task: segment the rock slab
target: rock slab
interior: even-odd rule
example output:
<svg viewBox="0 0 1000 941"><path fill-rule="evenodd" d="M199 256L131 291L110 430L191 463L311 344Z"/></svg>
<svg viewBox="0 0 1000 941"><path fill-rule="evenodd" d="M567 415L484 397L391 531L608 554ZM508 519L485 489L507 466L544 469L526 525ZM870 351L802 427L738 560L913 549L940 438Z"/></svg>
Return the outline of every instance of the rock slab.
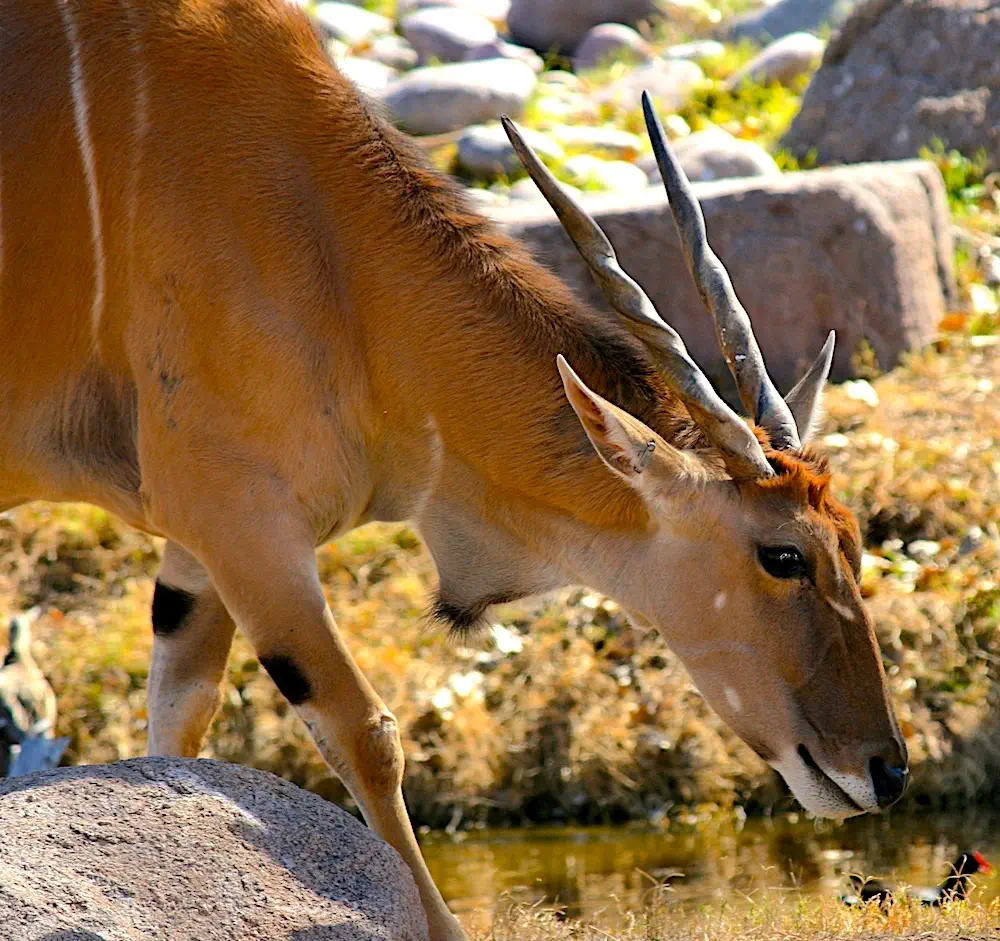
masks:
<svg viewBox="0 0 1000 941"><path fill-rule="evenodd" d="M820 69L809 84L801 108L781 144L801 157L814 147L821 163L844 163L912 157L936 138L970 156L983 147L994 170L1000 167L1000 6L990 0L872 0L857 9L828 44Z"/></svg>
<svg viewBox="0 0 1000 941"><path fill-rule="evenodd" d="M235 938L283 941L427 941L426 922L410 870L395 851L345 811L270 774L216 761L141 758L108 765L67 768L3 782L0 786L0 826L5 838L0 860L0 921L5 941L43 941L56 938L107 941L156 938L174 941L231 941Z"/></svg>
<svg viewBox="0 0 1000 941"><path fill-rule="evenodd" d="M837 381L851 376L850 359L863 339L871 344L883 368L892 368L902 353L928 342L955 298L950 226L944 187L937 169L927 161L908 161L693 185L704 211L710 243L729 270L737 293L750 315L771 375L782 392L787 392L819 351L830 328L839 334L832 375ZM643 286L662 316L678 330L695 359L728 396L733 392L711 323L686 270L663 191L655 189L627 195L587 195L584 203L612 241L623 268ZM490 210L490 214L596 307L608 308L580 257L548 207L525 201Z"/></svg>

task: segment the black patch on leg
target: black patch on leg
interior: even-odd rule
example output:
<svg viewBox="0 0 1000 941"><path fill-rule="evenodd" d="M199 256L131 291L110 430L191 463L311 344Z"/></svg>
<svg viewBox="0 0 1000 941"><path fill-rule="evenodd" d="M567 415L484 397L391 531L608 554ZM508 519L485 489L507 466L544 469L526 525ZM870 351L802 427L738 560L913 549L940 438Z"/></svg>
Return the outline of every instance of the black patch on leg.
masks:
<svg viewBox="0 0 1000 941"><path fill-rule="evenodd" d="M267 657L261 657L260 661L283 696L294 706L302 704L311 697L312 691L308 680L291 658L283 655L274 655Z"/></svg>
<svg viewBox="0 0 1000 941"><path fill-rule="evenodd" d="M175 633L181 627L193 608L196 599L194 595L186 591L169 586L157 579L155 586L152 607L152 620L154 635L165 636Z"/></svg>

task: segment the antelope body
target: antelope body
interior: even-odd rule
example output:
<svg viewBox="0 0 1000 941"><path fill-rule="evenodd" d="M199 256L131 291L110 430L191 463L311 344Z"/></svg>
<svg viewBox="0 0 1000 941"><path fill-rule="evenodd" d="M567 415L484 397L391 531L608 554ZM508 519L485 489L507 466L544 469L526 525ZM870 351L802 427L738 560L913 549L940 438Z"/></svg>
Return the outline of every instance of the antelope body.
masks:
<svg viewBox="0 0 1000 941"><path fill-rule="evenodd" d="M647 120L690 262L755 425L744 422L721 401L637 286L624 275L599 229L560 189L507 124L518 152L590 264L616 314L591 310L467 204L328 62L305 15L277 0L0 0L0 510L34 499L93 502L167 541L151 613L155 638L149 693L149 752L194 756L214 712L234 628L238 625L377 830L413 868L435 940L463 937L423 865L400 795L403 761L395 721L345 650L324 598L315 568L315 546L369 520L414 520L439 567L436 616L460 630L476 626L491 604L577 582L613 596L639 621L656 625L720 716L783 776L808 810L837 818L886 806L902 794L906 751L887 698L879 651L857 587L861 543L853 517L832 499L822 459L804 448L829 366L832 342L785 403L771 386L745 314L705 239L702 216L646 102Z"/></svg>

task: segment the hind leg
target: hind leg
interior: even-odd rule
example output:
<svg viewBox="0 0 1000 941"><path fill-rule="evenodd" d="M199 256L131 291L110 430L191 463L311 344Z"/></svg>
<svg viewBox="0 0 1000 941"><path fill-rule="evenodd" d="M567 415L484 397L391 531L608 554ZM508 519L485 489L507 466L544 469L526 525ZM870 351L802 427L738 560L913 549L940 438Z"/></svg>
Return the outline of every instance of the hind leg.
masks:
<svg viewBox="0 0 1000 941"><path fill-rule="evenodd" d="M148 691L149 734L148 753L156 756L197 757L205 733L220 702L220 688L234 633L234 624L200 563L177 544L168 541L154 593L152 612L154 644Z"/></svg>

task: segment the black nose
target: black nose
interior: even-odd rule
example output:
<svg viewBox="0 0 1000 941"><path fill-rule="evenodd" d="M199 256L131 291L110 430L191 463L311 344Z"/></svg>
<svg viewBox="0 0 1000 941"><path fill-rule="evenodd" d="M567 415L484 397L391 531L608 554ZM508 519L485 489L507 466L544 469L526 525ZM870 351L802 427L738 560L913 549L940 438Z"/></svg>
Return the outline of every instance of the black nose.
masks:
<svg viewBox="0 0 1000 941"><path fill-rule="evenodd" d="M884 809L896 802L903 794L908 782L908 770L905 765L897 766L890 766L880 757L875 756L869 761L869 768L875 792L879 807Z"/></svg>

